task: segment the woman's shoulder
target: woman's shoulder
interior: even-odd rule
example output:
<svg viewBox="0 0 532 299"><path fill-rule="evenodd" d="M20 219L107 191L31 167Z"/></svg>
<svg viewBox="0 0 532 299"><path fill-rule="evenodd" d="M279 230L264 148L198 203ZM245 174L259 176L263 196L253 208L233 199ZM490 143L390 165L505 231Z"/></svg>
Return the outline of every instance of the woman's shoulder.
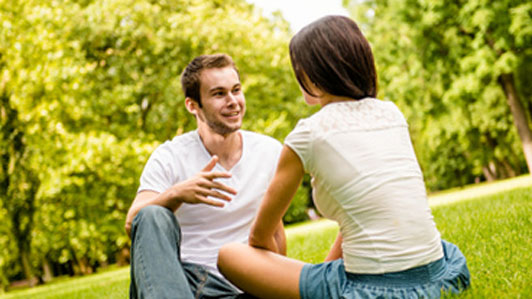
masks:
<svg viewBox="0 0 532 299"><path fill-rule="evenodd" d="M346 101L330 103L326 105L316 113L310 117L301 121L305 125L310 128L326 132L333 130L347 130L352 131L363 130L372 130L398 126L406 126L407 124L401 112L393 102L380 100L373 98L367 98L359 100Z"/></svg>

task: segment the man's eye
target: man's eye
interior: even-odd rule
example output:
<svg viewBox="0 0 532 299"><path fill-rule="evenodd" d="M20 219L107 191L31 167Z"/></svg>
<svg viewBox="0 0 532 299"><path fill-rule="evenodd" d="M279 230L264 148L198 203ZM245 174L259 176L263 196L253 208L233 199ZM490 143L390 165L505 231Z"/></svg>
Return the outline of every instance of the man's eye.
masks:
<svg viewBox="0 0 532 299"><path fill-rule="evenodd" d="M217 92L213 94L215 95L213 96L220 97L224 96L224 92Z"/></svg>

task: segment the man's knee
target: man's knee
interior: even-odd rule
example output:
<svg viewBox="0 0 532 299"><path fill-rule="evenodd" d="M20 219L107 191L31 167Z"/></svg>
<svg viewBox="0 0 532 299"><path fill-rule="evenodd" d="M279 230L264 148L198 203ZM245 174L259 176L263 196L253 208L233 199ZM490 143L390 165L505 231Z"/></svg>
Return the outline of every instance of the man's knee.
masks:
<svg viewBox="0 0 532 299"><path fill-rule="evenodd" d="M179 225L175 216L170 210L164 207L157 205L150 205L141 209L135 217L133 221L133 226L146 225L154 225L157 227L171 229L179 228Z"/></svg>

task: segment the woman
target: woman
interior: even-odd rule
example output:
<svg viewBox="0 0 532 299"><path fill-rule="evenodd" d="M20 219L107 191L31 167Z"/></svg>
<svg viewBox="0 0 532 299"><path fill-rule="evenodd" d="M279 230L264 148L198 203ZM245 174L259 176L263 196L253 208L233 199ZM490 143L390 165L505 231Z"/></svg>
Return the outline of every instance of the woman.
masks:
<svg viewBox="0 0 532 299"><path fill-rule="evenodd" d="M394 104L375 99L377 91L376 73L371 48L355 23L348 18L340 16L327 16L309 25L293 37L290 44L290 53L292 65L306 102L310 105L318 104L323 108L309 118L301 120L293 131L287 136L276 173L266 194L251 231L248 245L230 244L223 247L219 254L218 267L228 279L247 293L266 298L355 298L392 297L396 298L439 297L442 291L460 292L469 286L469 274L464 257L456 246L441 240L428 204L422 175L410 141L407 124L402 114ZM338 222L340 232L324 263L313 265L274 254L277 246L274 232L306 172L311 174L315 204L323 215Z"/></svg>

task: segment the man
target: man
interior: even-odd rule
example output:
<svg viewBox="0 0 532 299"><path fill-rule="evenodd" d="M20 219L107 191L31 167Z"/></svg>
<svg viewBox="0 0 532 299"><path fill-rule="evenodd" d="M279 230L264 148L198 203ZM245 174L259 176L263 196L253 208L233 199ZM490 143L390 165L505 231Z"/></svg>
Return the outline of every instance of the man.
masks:
<svg viewBox="0 0 532 299"><path fill-rule="evenodd" d="M126 229L132 240L130 298L230 298L239 296L240 292L220 275L216 267L218 251L223 244L236 241L246 243L253 218L273 174L281 148L280 143L272 138L240 129L246 106L238 71L231 58L224 54L200 56L192 60L183 72L181 80L187 110L195 116L198 130L186 133L162 144L152 153L141 176L138 192L129 210L126 221ZM285 254L286 249L284 230L281 222L277 230L276 239L280 254Z"/></svg>

